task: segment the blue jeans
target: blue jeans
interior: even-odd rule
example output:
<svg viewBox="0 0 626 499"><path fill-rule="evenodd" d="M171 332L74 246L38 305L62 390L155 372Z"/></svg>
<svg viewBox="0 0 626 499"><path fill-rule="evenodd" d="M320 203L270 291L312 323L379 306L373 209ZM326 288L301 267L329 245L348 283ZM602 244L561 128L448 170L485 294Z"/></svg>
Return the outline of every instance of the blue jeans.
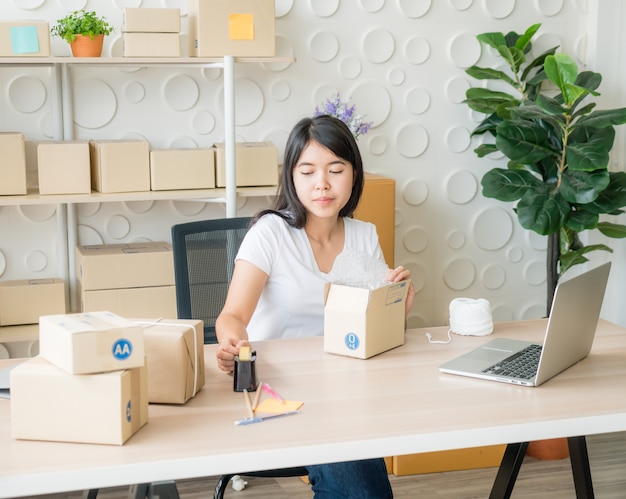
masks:
<svg viewBox="0 0 626 499"><path fill-rule="evenodd" d="M365 460L308 466L309 480L311 484L315 499L392 499L393 495L385 463L383 458Z"/></svg>

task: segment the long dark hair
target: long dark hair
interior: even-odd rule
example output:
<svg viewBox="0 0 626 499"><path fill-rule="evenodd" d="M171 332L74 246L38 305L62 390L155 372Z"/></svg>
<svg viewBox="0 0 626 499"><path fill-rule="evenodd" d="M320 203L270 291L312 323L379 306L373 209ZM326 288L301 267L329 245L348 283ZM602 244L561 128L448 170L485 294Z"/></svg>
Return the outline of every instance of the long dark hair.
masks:
<svg viewBox="0 0 626 499"><path fill-rule="evenodd" d="M352 133L345 123L339 119L328 115L321 115L311 118L305 118L299 121L292 130L286 143L282 173L277 195L272 209L263 210L256 215L255 221L262 216L269 213L277 214L283 218L291 225L298 228L303 228L307 220L307 212L298 198L293 180L293 171L303 151L310 142L314 141L325 147L338 157L350 163L353 167L354 179L351 195L347 203L339 212L339 216L346 217L352 216L358 204L363 191L364 175L362 159L355 139Z"/></svg>

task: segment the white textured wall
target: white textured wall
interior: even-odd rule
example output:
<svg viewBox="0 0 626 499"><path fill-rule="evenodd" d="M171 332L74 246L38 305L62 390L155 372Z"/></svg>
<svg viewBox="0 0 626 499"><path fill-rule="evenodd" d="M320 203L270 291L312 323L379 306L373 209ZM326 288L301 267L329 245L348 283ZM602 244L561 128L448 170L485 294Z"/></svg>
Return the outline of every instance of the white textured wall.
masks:
<svg viewBox="0 0 626 499"><path fill-rule="evenodd" d="M597 23L605 9L584 0L276 0L278 56L295 56L295 64L236 64L236 116L238 140L274 140L282 154L287 134L295 122L338 91L374 124L370 133L359 139L367 170L397 179L396 228L396 263L410 267L418 292L410 322L412 326L446 324L450 299L460 296L488 298L496 320L535 318L545 313L545 239L520 228L510 206L481 196L479 178L499 160L477 159L472 151L477 144L468 134L481 119L461 103L470 82L463 70L476 62L488 66L494 55L479 46L474 35L487 31L522 31L535 22L543 23L533 53L559 44L582 65L588 60L587 48L611 43ZM221 70L178 68L125 69L107 68L77 68L72 70L75 114L74 136L81 139L143 137L155 147L207 146L224 139ZM80 244L169 239L170 226L181 221L224 216L224 205L196 202L88 203L77 208ZM0 207L0 280L58 275L56 206ZM53 129L51 72L47 68L0 68L0 130L21 130L30 141L58 138L61 132ZM105 55L122 56L120 27L122 7L174 7L182 9L183 46L186 51L186 0L2 0L0 17L56 20L75 8L97 9L119 28L105 43ZM606 81L602 88L605 107L623 106L624 95L616 81ZM238 200L239 214L251 214L271 202L265 198ZM603 315L626 324L618 304ZM54 55L70 54L66 44L53 38ZM612 68L620 54L598 61L601 68ZM619 249L611 259L623 260L624 246L610 240L608 244ZM621 0L610 0L612 12L624 14ZM611 71L610 77L624 79L623 72Z"/></svg>

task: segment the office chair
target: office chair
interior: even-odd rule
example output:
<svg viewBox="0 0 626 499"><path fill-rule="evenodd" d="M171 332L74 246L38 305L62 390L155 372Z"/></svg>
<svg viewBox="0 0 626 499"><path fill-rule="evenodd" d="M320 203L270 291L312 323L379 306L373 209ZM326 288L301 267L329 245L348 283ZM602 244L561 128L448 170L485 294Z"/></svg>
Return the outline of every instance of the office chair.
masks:
<svg viewBox="0 0 626 499"><path fill-rule="evenodd" d="M235 257L251 221L251 217L240 217L198 221L174 225L171 230L175 277L177 309L178 319L195 319L204 321L204 344L216 343L215 322L225 302L234 267ZM243 476L266 477L274 478L307 476L309 471L302 467L237 474ZM213 493L215 499L222 499L228 484L235 474L221 475Z"/></svg>

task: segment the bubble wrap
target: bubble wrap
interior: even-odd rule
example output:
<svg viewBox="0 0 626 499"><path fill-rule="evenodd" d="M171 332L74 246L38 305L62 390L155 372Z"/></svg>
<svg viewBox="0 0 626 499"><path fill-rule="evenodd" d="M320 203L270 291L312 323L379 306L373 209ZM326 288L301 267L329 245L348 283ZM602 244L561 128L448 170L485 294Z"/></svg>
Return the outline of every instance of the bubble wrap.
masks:
<svg viewBox="0 0 626 499"><path fill-rule="evenodd" d="M385 263L365 253L357 251L351 248L346 248L336 259L329 275L330 282L337 284L368 289L373 290L389 284L387 278L390 270Z"/></svg>

